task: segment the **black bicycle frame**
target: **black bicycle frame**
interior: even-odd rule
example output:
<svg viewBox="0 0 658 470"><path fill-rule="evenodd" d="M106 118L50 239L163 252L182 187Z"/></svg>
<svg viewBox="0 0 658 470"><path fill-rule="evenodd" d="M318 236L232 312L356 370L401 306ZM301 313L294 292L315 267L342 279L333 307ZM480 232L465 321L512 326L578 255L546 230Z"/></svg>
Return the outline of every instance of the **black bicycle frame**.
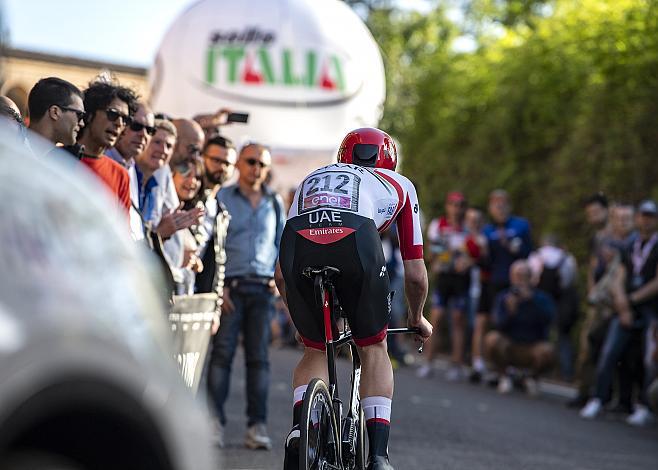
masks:
<svg viewBox="0 0 658 470"><path fill-rule="evenodd" d="M350 347L352 358L351 388L348 417L358 419L359 388L361 371L361 362L357 347L353 341L352 333L343 327L342 331L337 331L339 336L335 339L333 326L337 324L337 313L341 311L332 280L324 277L322 273L315 273L314 286L317 300L322 306L323 319L325 335L325 342L329 381L328 388L330 395L338 432L337 449L339 460L343 466L343 457L342 444L343 440L342 417L342 403L339 396L336 369L336 350L347 343ZM387 334L417 333L421 331L417 328L396 328L387 330ZM417 352L422 352L422 344Z"/></svg>
<svg viewBox="0 0 658 470"><path fill-rule="evenodd" d="M328 387L338 430L337 452L342 466L343 461L342 442L343 438L342 419L342 402L339 394L336 367L336 350L347 343L350 347L352 358L351 388L348 417L358 418L359 387L361 371L361 363L357 348L352 340L352 333L344 329L338 333L338 337L334 338L333 325L337 324L337 313L340 309L333 282L329 279L323 279L322 274L315 274L315 287L322 306L328 374L329 380Z"/></svg>

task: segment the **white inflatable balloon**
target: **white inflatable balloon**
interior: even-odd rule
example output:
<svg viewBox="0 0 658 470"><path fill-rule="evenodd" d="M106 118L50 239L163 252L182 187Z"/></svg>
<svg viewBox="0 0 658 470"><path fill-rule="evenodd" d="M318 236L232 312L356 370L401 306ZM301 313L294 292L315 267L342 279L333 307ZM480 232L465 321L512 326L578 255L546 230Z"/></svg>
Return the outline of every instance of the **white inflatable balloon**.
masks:
<svg viewBox="0 0 658 470"><path fill-rule="evenodd" d="M334 0L203 0L189 7L173 24L163 40L151 74L152 90L151 101L155 109L180 117L189 117L201 113L212 113L223 107L249 113L249 123L228 125L223 132L240 143L246 138L269 144L275 151L275 160L301 160L294 155L328 159L333 154L345 133L353 128L376 125L381 115L385 92L384 68L378 46L361 20L344 2Z"/></svg>

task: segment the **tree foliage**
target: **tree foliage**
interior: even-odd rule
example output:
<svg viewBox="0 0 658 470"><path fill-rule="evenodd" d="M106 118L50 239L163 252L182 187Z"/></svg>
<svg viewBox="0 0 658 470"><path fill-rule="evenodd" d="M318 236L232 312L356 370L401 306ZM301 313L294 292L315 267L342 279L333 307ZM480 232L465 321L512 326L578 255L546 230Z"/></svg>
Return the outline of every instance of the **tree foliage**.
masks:
<svg viewBox="0 0 658 470"><path fill-rule="evenodd" d="M544 7L550 6L553 2L552 0L462 0L457 2L465 14L466 18L471 20L475 24L479 24L491 22L495 22L507 27L511 27L521 24L528 26L533 26L537 18L543 16L544 12Z"/></svg>
<svg viewBox="0 0 658 470"><path fill-rule="evenodd" d="M658 148L658 4L652 0L556 0L551 2L487 1L462 2L471 21L500 23L496 36L478 37L478 47L470 53L457 53L450 44L462 31L447 19L441 7L426 15L374 9L369 15L367 21L384 54L387 74L387 100L381 127L388 130L399 140L404 156L404 172L417 183L423 207L432 216L442 210L444 192L458 188L464 191L475 204L485 205L488 192L499 186L511 192L517 212L530 218L536 233L551 230L561 235L577 253L584 250L581 203L585 196L601 189L616 199L634 202L648 196L658 197L658 165L655 155ZM527 3L535 5L518 11L514 8ZM500 20L500 12L508 11L507 20Z"/></svg>

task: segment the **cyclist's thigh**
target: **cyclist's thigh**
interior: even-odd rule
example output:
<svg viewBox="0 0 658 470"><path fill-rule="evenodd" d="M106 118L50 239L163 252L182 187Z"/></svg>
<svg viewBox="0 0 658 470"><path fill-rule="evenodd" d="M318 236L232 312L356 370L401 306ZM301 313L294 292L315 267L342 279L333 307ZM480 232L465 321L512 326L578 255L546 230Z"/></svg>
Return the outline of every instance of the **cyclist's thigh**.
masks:
<svg viewBox="0 0 658 470"><path fill-rule="evenodd" d="M308 242L294 230L293 224L288 223L283 232L280 247L279 262L285 281L288 306L291 318L305 345L319 349L324 349L324 335L322 319L319 309L315 303L313 281L304 277L301 273L304 267L316 265L307 258L310 253ZM301 267L305 260L311 263Z"/></svg>
<svg viewBox="0 0 658 470"><path fill-rule="evenodd" d="M305 344L318 349L324 349L325 336L322 309L316 303L313 280L301 275L305 267L333 266L339 269L341 274L335 281L341 302L342 298L341 280L345 279L351 282L361 277L360 266L354 261L358 259L355 249L354 234L349 226L342 226L346 235L326 243L315 242L316 237L307 238L309 227L306 217L300 216L288 221L282 238L280 259L282 272L286 281L287 295L291 317ZM346 217L346 222L361 223L362 216L355 220ZM338 334L335 327L333 333Z"/></svg>
<svg viewBox="0 0 658 470"><path fill-rule="evenodd" d="M385 268L386 264L379 235L373 222L362 224L355 233L355 254L353 258L354 263L360 265L353 269L362 273L360 277L344 278L347 294L342 294L341 300L346 310L349 322L357 345L365 346L379 342L385 338L391 312L389 279Z"/></svg>

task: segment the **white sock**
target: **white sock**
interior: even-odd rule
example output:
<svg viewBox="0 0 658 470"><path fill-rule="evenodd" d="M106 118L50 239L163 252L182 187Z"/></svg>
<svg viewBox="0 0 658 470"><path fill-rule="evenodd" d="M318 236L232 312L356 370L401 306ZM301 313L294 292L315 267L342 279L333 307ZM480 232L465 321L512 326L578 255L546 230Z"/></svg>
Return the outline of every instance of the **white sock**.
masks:
<svg viewBox="0 0 658 470"><path fill-rule="evenodd" d="M371 396L369 397L365 397L361 399L361 404L366 422L372 419L381 420L389 424L390 424L391 410L392 400L389 398L381 396Z"/></svg>
<svg viewBox="0 0 658 470"><path fill-rule="evenodd" d="M297 386L294 390L293 395L293 406L294 406L303 401L305 392L306 392L307 386L308 385L303 385L298 387Z"/></svg>
<svg viewBox="0 0 658 470"><path fill-rule="evenodd" d="M482 358L481 357L477 357L473 359L473 369L478 372L483 372L485 369L485 364Z"/></svg>

